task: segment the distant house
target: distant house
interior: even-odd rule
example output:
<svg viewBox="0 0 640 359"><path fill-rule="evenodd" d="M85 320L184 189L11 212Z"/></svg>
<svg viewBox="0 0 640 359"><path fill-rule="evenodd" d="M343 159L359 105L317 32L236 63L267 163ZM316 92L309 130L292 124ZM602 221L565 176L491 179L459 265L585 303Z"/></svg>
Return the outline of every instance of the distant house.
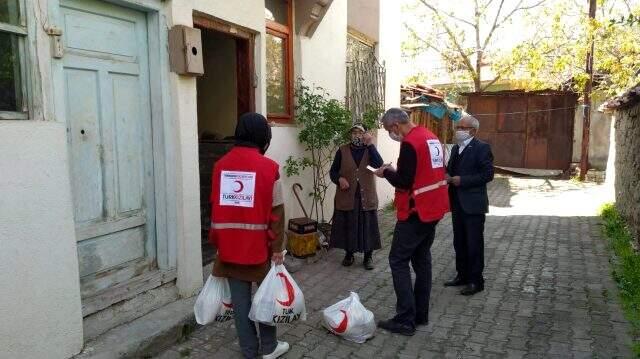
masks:
<svg viewBox="0 0 640 359"><path fill-rule="evenodd" d="M283 165L288 156L303 154L295 121L293 88L296 77L323 88L358 112L367 104L362 98L373 98L388 107L399 105L399 3L380 0L103 0L3 1L0 7L0 266L0 322L12 324L0 326L0 356L10 358L67 358L79 352L86 341L200 290L203 280L203 265L211 260L211 251L203 240L208 224L208 184L213 163L228 150L237 117L248 110L263 113L274 123L272 145L267 155ZM311 189L311 177L285 179L285 205L289 217L301 214L289 190L294 180ZM376 140L385 159L396 159L397 151L385 134ZM367 87L352 75L354 67L381 88L361 96ZM391 187L380 185L382 202L392 197ZM367 53L365 62L349 55Z"/></svg>
<svg viewBox="0 0 640 359"><path fill-rule="evenodd" d="M640 99L640 83L619 96L613 98L604 103L601 108L604 112L613 113L615 124L615 192L616 206L628 224L635 239L640 241L640 155Z"/></svg>

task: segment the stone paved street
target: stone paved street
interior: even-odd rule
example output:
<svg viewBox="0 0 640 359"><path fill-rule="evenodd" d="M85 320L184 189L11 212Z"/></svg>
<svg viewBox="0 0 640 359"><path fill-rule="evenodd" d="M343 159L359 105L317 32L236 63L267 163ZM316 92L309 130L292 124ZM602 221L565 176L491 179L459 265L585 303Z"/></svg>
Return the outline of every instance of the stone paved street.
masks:
<svg viewBox="0 0 640 359"><path fill-rule="evenodd" d="M567 181L549 181L538 179L511 179L502 177L495 180L490 187L492 208L486 224L486 291L469 298L458 295L455 289L443 287L442 283L455 274L450 218L446 217L438 227L436 240L432 249L434 268L430 324L420 328L414 337L405 337L378 330L374 339L360 345L345 341L328 333L321 325L321 310L354 291L359 294L364 305L375 313L376 319L385 319L394 313L395 298L386 258L394 221L393 214L381 212L381 231L385 241L384 249L376 254L377 268L373 271L365 271L361 266L361 256L352 268L341 267L342 252L332 251L323 259L305 266L294 274L307 299L308 321L280 327L279 339L288 341L292 348L285 358L529 358L631 358L629 328L618 303L615 284L611 278L605 241L601 238L596 209L610 194L604 186L574 184ZM233 325L228 322L198 329L184 342L163 353L159 358L240 358L239 350Z"/></svg>

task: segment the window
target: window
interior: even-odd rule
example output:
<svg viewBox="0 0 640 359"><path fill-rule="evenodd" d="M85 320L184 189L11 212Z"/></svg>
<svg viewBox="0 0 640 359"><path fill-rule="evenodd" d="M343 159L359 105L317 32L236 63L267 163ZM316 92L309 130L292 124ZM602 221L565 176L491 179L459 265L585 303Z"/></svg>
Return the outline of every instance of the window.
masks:
<svg viewBox="0 0 640 359"><path fill-rule="evenodd" d="M278 122L290 122L292 118L292 38L293 34L291 21L292 15L291 0L265 0L266 33L266 55L267 111L269 119Z"/></svg>
<svg viewBox="0 0 640 359"><path fill-rule="evenodd" d="M24 3L20 0L4 0L0 2L0 119L27 119L27 108L25 98L26 93L25 78L24 54L25 40L27 32L26 25L24 18Z"/></svg>

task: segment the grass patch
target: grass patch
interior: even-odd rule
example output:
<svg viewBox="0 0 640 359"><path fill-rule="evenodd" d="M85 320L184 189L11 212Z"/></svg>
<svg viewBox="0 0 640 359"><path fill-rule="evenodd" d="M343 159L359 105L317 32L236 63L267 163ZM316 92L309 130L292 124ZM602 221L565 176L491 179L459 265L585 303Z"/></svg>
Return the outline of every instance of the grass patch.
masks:
<svg viewBox="0 0 640 359"><path fill-rule="evenodd" d="M608 240L612 256L612 271L613 277L617 284L621 301L625 316L632 326L632 331L633 341L632 348L635 356L640 358L640 256L635 250L632 245L632 237L623 219L617 211L613 204L606 204L601 208L600 215L603 221L603 231Z"/></svg>

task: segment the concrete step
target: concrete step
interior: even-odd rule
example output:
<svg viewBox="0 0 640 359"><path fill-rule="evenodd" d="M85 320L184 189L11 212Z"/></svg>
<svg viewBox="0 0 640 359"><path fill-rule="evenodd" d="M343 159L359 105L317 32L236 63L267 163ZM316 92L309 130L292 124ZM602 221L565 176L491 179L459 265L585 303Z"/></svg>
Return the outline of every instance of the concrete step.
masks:
<svg viewBox="0 0 640 359"><path fill-rule="evenodd" d="M97 359L142 358L150 358L176 343L194 330L196 326L193 307L197 296L178 300L151 312L135 320L112 329L85 344L83 351L73 358L78 359L92 358Z"/></svg>

